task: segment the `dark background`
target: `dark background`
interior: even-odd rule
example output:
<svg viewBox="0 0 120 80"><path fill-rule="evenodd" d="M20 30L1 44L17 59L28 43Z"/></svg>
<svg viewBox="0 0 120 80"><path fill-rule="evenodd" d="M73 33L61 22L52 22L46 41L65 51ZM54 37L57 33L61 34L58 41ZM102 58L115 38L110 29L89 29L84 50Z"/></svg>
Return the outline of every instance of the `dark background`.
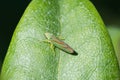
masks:
<svg viewBox="0 0 120 80"><path fill-rule="evenodd" d="M23 13L27 6L30 2L32 0L1 0L0 3L0 68L3 61L9 45L11 38L15 28L19 21Z"/></svg>
<svg viewBox="0 0 120 80"><path fill-rule="evenodd" d="M11 38L15 28L21 17L28 4L29 4L31 0L1 0L0 3L0 65L3 61L8 48ZM113 0L115 1L111 0L91 0L91 1L95 6L100 14L106 26L107 25L115 25L119 27L120 23L120 8L119 4L120 6L119 0Z"/></svg>

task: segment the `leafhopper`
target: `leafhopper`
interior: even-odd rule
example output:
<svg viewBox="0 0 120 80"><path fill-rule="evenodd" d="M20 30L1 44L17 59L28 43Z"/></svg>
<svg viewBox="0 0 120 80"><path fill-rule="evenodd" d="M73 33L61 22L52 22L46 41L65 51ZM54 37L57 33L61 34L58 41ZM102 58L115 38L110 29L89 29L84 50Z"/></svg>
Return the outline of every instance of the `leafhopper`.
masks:
<svg viewBox="0 0 120 80"><path fill-rule="evenodd" d="M73 55L77 55L77 52L67 44L57 37L56 38L53 34L49 33L45 33L45 37L47 38L47 43L48 41L51 45L52 46L56 47L64 51L65 52L69 53ZM54 48L53 47L53 49L54 49Z"/></svg>

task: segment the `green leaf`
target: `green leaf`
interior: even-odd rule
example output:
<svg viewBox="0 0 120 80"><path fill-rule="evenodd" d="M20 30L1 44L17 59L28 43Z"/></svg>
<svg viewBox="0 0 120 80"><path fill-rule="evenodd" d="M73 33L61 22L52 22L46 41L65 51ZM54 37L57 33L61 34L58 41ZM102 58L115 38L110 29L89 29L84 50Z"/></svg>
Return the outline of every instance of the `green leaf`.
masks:
<svg viewBox="0 0 120 80"><path fill-rule="evenodd" d="M113 26L109 26L108 29L110 36L112 40L115 51L117 58L119 62L119 68L120 66L120 28L115 26L114 24Z"/></svg>
<svg viewBox="0 0 120 80"><path fill-rule="evenodd" d="M25 11L15 31L13 36L2 68L1 79L2 80L119 80L120 78L119 73L119 69L118 64L114 51L110 38L106 29L98 13L94 7L89 0L33 0ZM45 32L49 32L55 34L53 35L59 36L59 35L65 38L65 42L71 46L78 54L78 56L74 56L66 53L64 51L60 50L57 47L55 50L55 55L54 53L50 47L50 45L41 41L46 39L44 35Z"/></svg>

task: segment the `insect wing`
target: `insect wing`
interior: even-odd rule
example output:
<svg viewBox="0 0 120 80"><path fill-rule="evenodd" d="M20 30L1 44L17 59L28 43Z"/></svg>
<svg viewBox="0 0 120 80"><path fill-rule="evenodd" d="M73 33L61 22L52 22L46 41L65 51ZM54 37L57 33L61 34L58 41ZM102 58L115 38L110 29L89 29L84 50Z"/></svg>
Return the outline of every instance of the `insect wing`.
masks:
<svg viewBox="0 0 120 80"><path fill-rule="evenodd" d="M57 47L65 51L66 52L70 53L74 53L74 50L67 44L61 40L57 38L54 36L52 36L52 43Z"/></svg>

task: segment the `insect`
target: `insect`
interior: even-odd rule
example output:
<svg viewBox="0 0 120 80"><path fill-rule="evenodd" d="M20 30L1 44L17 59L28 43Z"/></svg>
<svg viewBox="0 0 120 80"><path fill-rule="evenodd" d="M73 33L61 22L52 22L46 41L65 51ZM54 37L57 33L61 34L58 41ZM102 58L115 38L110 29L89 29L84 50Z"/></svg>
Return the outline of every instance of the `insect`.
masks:
<svg viewBox="0 0 120 80"><path fill-rule="evenodd" d="M76 51L67 44L60 39L54 36L53 34L49 33L45 33L45 38L46 36L47 40L45 40L51 44L51 48L54 49L54 47L56 47L64 51L73 55L78 55Z"/></svg>

